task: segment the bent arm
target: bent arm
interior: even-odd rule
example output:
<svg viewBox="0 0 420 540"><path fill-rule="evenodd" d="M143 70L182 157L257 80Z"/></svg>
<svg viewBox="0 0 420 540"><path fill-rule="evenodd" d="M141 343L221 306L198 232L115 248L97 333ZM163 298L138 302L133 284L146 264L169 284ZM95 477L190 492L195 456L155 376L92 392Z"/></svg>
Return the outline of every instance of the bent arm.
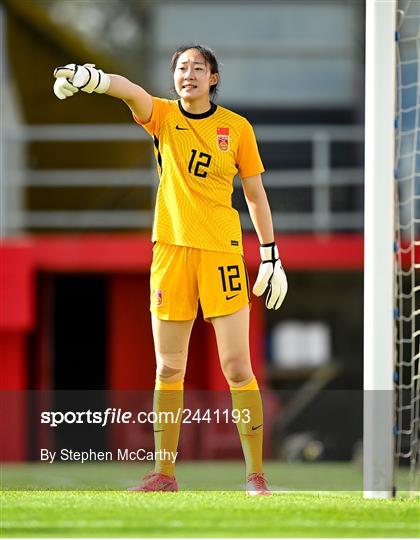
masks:
<svg viewBox="0 0 420 540"><path fill-rule="evenodd" d="M151 117L153 108L153 103L151 95L141 87L122 76L113 74L109 74L110 80L110 85L106 93L106 94L123 100L143 124L149 121Z"/></svg>
<svg viewBox="0 0 420 540"><path fill-rule="evenodd" d="M274 233L271 212L266 193L262 182L262 178L260 174L248 177L242 179L242 184L251 219L260 242L260 244L268 244L274 241Z"/></svg>

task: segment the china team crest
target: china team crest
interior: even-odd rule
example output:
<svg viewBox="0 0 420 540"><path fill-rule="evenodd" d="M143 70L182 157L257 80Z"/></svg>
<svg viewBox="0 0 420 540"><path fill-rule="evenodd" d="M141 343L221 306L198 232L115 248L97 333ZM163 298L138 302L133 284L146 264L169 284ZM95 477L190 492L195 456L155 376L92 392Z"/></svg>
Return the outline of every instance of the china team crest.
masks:
<svg viewBox="0 0 420 540"><path fill-rule="evenodd" d="M163 303L163 290L159 289L155 289L154 293L155 301L155 305L158 307L162 305Z"/></svg>
<svg viewBox="0 0 420 540"><path fill-rule="evenodd" d="M229 147L229 128L217 128L217 140L218 148L222 151L224 152L228 151Z"/></svg>

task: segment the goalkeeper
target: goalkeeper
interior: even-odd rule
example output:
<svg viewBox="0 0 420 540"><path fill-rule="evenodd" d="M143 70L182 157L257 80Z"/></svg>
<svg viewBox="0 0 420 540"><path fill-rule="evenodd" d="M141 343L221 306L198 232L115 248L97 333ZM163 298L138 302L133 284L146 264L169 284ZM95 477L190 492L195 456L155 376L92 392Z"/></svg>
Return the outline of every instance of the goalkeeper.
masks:
<svg viewBox="0 0 420 540"><path fill-rule="evenodd" d="M211 49L198 45L188 45L175 50L171 62L174 86L179 99L171 100L155 97L123 76L106 74L89 63L83 66L72 64L55 69L54 92L59 99L65 99L81 91L89 93L104 93L123 100L131 110L135 121L153 137L160 182L157 197L152 239L154 243L150 282L150 306L157 368L154 401L155 412L183 409L183 384L187 361L188 344L200 300L205 320L213 324L222 370L231 389L233 409L249 410L249 420L237 423L246 466L246 490L251 495L266 495L270 493L264 476L262 460L263 434L263 414L260 392L252 370L248 337L250 301L247 273L243 257L242 238L239 216L231 202L234 176L239 173L251 218L260 242L261 265L252 291L257 297L266 292L266 306L270 309L279 309L287 292L287 281L274 240L272 218L261 176L264 171L252 126L244 117L214 103L219 81L219 71L217 59ZM173 462L163 459L156 461L154 472L148 474L133 491L178 491ZM154 424L156 451L176 452L180 429L180 418L178 423Z"/></svg>

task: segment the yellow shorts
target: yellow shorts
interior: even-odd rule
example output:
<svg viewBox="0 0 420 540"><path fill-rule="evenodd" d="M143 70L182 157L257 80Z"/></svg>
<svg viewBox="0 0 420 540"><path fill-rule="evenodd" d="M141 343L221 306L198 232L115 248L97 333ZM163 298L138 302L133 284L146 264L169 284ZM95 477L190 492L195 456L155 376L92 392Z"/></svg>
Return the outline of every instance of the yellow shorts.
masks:
<svg viewBox="0 0 420 540"><path fill-rule="evenodd" d="M168 244L157 242L154 246L150 282L151 290L150 309L159 319L168 320L191 320L196 318L199 300L206 320L215 317L231 314L239 310L250 302L248 277L243 256L239 254L224 253Z"/></svg>

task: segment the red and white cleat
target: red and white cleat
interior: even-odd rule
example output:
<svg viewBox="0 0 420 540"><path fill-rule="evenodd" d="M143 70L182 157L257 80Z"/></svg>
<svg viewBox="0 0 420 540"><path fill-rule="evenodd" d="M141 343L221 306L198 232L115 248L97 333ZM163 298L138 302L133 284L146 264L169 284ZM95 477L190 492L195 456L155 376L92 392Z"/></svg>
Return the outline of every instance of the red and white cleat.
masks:
<svg viewBox="0 0 420 540"><path fill-rule="evenodd" d="M246 491L248 495L255 496L267 496L272 495L268 487L263 473L253 473L248 475L246 483Z"/></svg>
<svg viewBox="0 0 420 540"><path fill-rule="evenodd" d="M139 492L178 492L178 485L175 477L171 477L163 474L154 472L150 472L143 478L139 486L128 488L128 491Z"/></svg>

